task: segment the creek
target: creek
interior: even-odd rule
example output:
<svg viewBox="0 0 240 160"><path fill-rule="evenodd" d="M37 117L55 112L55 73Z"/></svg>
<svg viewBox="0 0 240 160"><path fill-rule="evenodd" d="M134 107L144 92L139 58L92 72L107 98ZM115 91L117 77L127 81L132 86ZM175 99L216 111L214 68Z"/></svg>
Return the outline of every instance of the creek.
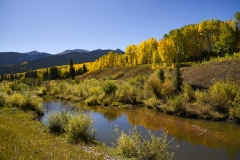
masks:
<svg viewBox="0 0 240 160"><path fill-rule="evenodd" d="M174 145L181 145L176 149L174 151L174 160L211 160L215 159L220 160L240 160L240 125L234 124L227 122L216 122L194 119L188 119L165 114L158 112L155 110L144 107L118 108L120 107L90 107L85 104L80 102L74 103L69 101L65 101L57 99L46 99L43 103L43 108L45 111L42 121L46 126L48 124L47 119L48 114L54 111L62 112L64 109L68 112L79 111L83 111L91 116L94 121L93 127L96 129L97 134L97 138L100 142L104 142L108 145L115 141L114 134L115 125L117 125L119 129L127 132L135 126L137 126L138 130L143 134L148 134L149 130L157 136L165 132L168 136L168 140L175 139L169 144Z"/></svg>

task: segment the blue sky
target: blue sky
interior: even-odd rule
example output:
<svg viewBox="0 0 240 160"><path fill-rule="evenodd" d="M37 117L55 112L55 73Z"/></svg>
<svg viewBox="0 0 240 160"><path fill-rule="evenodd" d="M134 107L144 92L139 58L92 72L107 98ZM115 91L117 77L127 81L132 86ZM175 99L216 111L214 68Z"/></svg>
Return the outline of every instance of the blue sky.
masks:
<svg viewBox="0 0 240 160"><path fill-rule="evenodd" d="M55 54L63 51L67 49L85 49L90 50L99 49L115 49L119 48L125 51L127 45L138 44L152 36L158 40L162 38L164 34L169 32L169 30L176 29L188 24L193 24L201 22L202 20L217 19L224 21L228 19L233 19L236 12L240 10L240 0L0 0L0 52L12 51L19 52L28 52L34 50Z"/></svg>

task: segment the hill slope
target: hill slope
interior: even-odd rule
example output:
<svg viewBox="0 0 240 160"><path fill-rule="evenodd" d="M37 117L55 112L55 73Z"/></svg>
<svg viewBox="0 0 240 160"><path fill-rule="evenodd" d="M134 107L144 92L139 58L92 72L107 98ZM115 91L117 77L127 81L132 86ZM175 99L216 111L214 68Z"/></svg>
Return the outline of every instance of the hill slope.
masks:
<svg viewBox="0 0 240 160"><path fill-rule="evenodd" d="M47 57L52 55L47 53L42 53L35 51L32 52L25 53L11 52L0 52L0 65L8 65L17 64L21 63L25 61L29 61L37 59Z"/></svg>
<svg viewBox="0 0 240 160"><path fill-rule="evenodd" d="M236 81L240 86L240 59L236 59L234 60L227 60L220 62L212 62L191 67L182 67L181 70L182 76L184 80L184 82L194 86L196 86L200 88L208 88L213 82L213 80L223 80L230 79ZM121 80L127 80L132 77L139 75L145 76L147 77L155 71L151 69L151 65L140 65L138 66L126 66L100 70L94 71L83 77L84 78L88 77L97 78L109 77L119 72L123 72L124 76L118 79ZM173 80L175 75L175 71L170 71L165 69L165 75L169 75L169 77Z"/></svg>

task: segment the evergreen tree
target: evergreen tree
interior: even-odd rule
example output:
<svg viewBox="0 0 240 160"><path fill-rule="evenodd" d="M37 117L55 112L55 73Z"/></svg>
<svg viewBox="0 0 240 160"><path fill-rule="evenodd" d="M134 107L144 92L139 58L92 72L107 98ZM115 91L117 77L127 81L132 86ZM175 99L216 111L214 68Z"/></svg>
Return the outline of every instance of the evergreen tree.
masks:
<svg viewBox="0 0 240 160"><path fill-rule="evenodd" d="M70 61L70 65L69 72L72 79L76 78L75 77L75 70L72 59Z"/></svg>
<svg viewBox="0 0 240 160"><path fill-rule="evenodd" d="M82 71L83 74L87 72L87 69L85 64L83 64Z"/></svg>
<svg viewBox="0 0 240 160"><path fill-rule="evenodd" d="M176 67L176 71L175 75L176 77L175 78L174 85L177 91L181 91L181 88L183 84L183 78L181 77L180 66L179 68L179 64L177 61Z"/></svg>
<svg viewBox="0 0 240 160"><path fill-rule="evenodd" d="M165 77L163 69L161 68L159 72L159 78L162 83L166 82L165 81Z"/></svg>
<svg viewBox="0 0 240 160"><path fill-rule="evenodd" d="M15 78L13 74L10 74L10 80L13 81L15 80Z"/></svg>
<svg viewBox="0 0 240 160"><path fill-rule="evenodd" d="M163 83L165 82L165 78L164 71L162 69L161 67L161 69L157 69L155 72L156 76L158 77L162 84Z"/></svg>
<svg viewBox="0 0 240 160"><path fill-rule="evenodd" d="M36 78L38 78L38 74L36 70L35 70L34 74L34 78L38 79Z"/></svg>

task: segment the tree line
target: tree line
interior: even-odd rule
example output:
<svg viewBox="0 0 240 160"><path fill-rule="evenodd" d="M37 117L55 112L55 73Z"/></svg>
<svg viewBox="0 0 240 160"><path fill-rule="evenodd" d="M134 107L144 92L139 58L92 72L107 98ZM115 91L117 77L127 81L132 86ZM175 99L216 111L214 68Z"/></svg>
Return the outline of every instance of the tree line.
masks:
<svg viewBox="0 0 240 160"><path fill-rule="evenodd" d="M23 73L8 74L4 74L0 75L0 81L4 81L4 80L8 81L12 81L21 79L37 79L45 81L48 80L54 80L70 78L70 76L73 80L75 76L82 75L88 71L88 70L85 64L83 64L83 66L77 69L75 69L72 58L70 61L70 65L69 70L68 72L62 72L60 68L56 67L47 68L43 70L34 70Z"/></svg>
<svg viewBox="0 0 240 160"><path fill-rule="evenodd" d="M112 51L96 60L93 64L94 64L95 69L99 69L113 67L117 66L151 64L156 65L161 63L168 64L179 62L194 61L198 61L209 60L211 57L224 56L224 54L232 54L240 51L240 12L236 12L234 20L228 20L225 22L218 20L205 20L197 24L186 25L180 28L171 30L170 29L169 33L164 35L163 38L158 41L154 38L151 38L142 42L138 45L133 44L126 47L125 54L119 54Z"/></svg>

